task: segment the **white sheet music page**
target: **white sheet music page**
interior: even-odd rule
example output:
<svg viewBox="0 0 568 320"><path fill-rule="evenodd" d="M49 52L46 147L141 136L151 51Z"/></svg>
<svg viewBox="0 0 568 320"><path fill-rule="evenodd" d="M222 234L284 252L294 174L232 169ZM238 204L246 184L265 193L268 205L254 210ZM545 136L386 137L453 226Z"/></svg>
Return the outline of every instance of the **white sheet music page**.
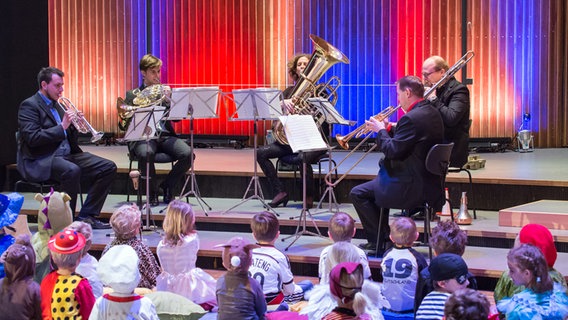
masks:
<svg viewBox="0 0 568 320"><path fill-rule="evenodd" d="M280 116L279 118L283 125L286 137L293 152L323 150L328 148L322 137L311 115L290 115L288 116Z"/></svg>

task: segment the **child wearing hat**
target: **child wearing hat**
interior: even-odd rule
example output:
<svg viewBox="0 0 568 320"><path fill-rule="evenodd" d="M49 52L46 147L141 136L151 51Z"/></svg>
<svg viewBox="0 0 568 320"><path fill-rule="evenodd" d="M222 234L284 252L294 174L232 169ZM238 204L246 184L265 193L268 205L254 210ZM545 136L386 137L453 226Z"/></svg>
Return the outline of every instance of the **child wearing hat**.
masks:
<svg viewBox="0 0 568 320"><path fill-rule="evenodd" d="M18 236L15 242L4 252L0 258L0 262L4 265L6 276L0 280L0 310L2 310L0 318L5 319L41 319L40 296L40 286L33 279L35 268L35 254L28 234Z"/></svg>
<svg viewBox="0 0 568 320"><path fill-rule="evenodd" d="M467 287L469 283L468 278L468 267L462 257L456 254L448 253L444 253L435 257L428 268L431 278L433 282L434 290L425 297L417 310L415 319L443 319L444 315L444 306L446 301L451 294L456 291Z"/></svg>
<svg viewBox="0 0 568 320"><path fill-rule="evenodd" d="M75 319L80 317L84 319L88 319L94 304L95 300L89 281L80 275L75 273L76 268L80 261L85 243L85 239L83 235L71 229L66 228L50 238L48 245L53 263L57 266L57 270L51 272L42 280L40 289L41 295L42 319Z"/></svg>
<svg viewBox="0 0 568 320"><path fill-rule="evenodd" d="M115 239L106 245L102 255L104 256L109 249L116 245L130 245L136 252L139 259L139 267L141 278L138 287L153 289L156 285L156 279L160 272L160 268L156 259L148 246L136 237L140 234L141 222L141 212L136 205L123 205L114 211L110 219L110 224L115 234Z"/></svg>
<svg viewBox="0 0 568 320"><path fill-rule="evenodd" d="M522 244L531 244L540 249L546 260L549 272L549 276L555 284L556 283L562 286L567 293L568 293L567 285L564 276L553 267L557 258L557 250L555 246L553 236L548 228L539 224L526 224L520 231L515 241L514 248L518 247ZM494 293L495 302L497 303L503 299L514 295L524 290L525 286L516 286L509 275L509 271L505 269L495 288Z"/></svg>
<svg viewBox="0 0 568 320"><path fill-rule="evenodd" d="M223 266L227 269L227 273L218 279L217 283L216 292L218 307L218 320L248 319L252 320L259 319L264 319L267 307L263 291L258 281L248 276L248 271L252 261L252 255L251 250L260 246L250 243L241 237L232 237L226 244L218 245L218 247L224 247L222 256Z"/></svg>
<svg viewBox="0 0 568 320"><path fill-rule="evenodd" d="M14 228L10 227L17 219L20 210L23 204L24 198L23 196L17 193L12 193L8 195L0 194L0 255L7 250L8 247L12 245L15 241L14 237L10 235L5 232L5 227L14 231ZM0 278L3 278L5 276L3 264L0 264Z"/></svg>
<svg viewBox="0 0 568 320"><path fill-rule="evenodd" d="M104 285L112 288L113 292L98 298L89 319L158 319L155 307L149 298L138 295L134 291L140 280L140 273L138 267L139 259L133 248L127 245L119 245L111 247L104 256L100 259L97 272L99 277Z"/></svg>

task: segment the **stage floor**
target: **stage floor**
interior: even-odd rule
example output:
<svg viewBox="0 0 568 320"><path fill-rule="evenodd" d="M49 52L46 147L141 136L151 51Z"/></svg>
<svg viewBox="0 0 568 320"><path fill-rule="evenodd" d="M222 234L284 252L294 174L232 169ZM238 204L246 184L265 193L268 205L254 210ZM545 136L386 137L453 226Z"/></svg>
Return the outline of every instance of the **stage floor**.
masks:
<svg viewBox="0 0 568 320"><path fill-rule="evenodd" d="M510 151L499 153L478 153L479 158L486 160L485 168L474 170L470 170L475 184L499 184L522 185L568 187L568 167L566 163L568 148L559 148L557 149L537 149L533 152L527 153L521 153ZM195 173L201 175L253 176L255 162L253 149L207 148L196 148ZM94 146L90 145L81 147L86 151L113 160L117 165L119 172L127 172L129 163L127 155L127 147L122 145L112 146ZM378 170L378 162L382 153L372 152L353 169L348 176L349 179L374 179ZM359 158L364 152L356 152L337 168L340 175L349 169ZM464 183L468 182L467 174L459 173L450 173L447 178L447 182L457 182ZM338 163L348 155L347 151L334 150L331 157ZM157 164L158 173L166 173L170 166L169 164ZM325 174L328 169L326 164L322 170ZM261 169L257 168L259 176L263 175ZM281 173L285 175L292 175L292 173Z"/></svg>

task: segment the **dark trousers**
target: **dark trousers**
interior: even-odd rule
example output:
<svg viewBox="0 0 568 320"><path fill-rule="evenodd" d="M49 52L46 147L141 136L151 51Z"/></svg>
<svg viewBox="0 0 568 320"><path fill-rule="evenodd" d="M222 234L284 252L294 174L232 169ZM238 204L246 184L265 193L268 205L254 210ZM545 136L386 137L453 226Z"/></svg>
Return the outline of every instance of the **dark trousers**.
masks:
<svg viewBox="0 0 568 320"><path fill-rule="evenodd" d="M104 158L85 152L72 154L62 157L56 156L53 160L51 172L51 179L60 182L62 191L68 193L71 198L70 205L72 212L75 213L76 208L77 196L79 191L86 192L87 196L81 209L79 215L81 217L98 216L109 192L116 175L117 168L114 162ZM81 190L81 186L88 188L85 190Z"/></svg>
<svg viewBox="0 0 568 320"><path fill-rule="evenodd" d="M377 181L373 180L359 185L353 188L350 193L350 198L363 226L368 242L372 243L376 243L377 239L377 233L379 228L379 224L381 212L385 215L383 218L381 229L382 239L387 240L390 232L388 223L389 219L389 209L382 209L375 201L375 188L380 187Z"/></svg>
<svg viewBox="0 0 568 320"><path fill-rule="evenodd" d="M268 145L259 147L257 151L257 162L267 179L272 189L273 195L274 196L280 192L284 191L283 185L277 175L277 171L271 159L274 158L279 158L290 155L295 155L289 145L285 145L275 142ZM307 196L313 196L314 191L313 184L313 170L311 166L312 163L316 162L319 157L327 151L303 152L306 162L306 192ZM303 176L302 156L297 155L287 159L286 163L299 165L301 174Z"/></svg>
<svg viewBox="0 0 568 320"><path fill-rule="evenodd" d="M155 157L157 153L164 153L170 156L176 162L164 181L164 185L171 190L173 190L177 184L191 166L192 156L192 151L189 145L183 140L173 136L168 136L157 139L149 140L147 144L146 141L136 141L131 148L138 160L138 169L143 176L145 176L146 168L146 160L148 154L149 170L149 176L154 179L155 176Z"/></svg>

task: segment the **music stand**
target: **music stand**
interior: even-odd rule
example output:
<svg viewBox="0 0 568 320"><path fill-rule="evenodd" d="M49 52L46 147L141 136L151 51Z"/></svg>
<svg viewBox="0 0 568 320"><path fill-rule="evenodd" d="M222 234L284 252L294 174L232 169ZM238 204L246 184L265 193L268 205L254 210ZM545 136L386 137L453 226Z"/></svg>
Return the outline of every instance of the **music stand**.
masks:
<svg viewBox="0 0 568 320"><path fill-rule="evenodd" d="M145 176L146 182L146 205L145 203L146 219L145 224L143 227L143 231L148 231L153 230L150 225L151 207L149 202L150 194L150 181L149 170L150 166L149 161L149 141L158 137L155 134L159 126L159 122L163 115L166 108L159 106L150 106L152 107L141 108L137 109L134 113L130 124L124 136L124 141L145 141L147 150L146 157L146 172ZM139 198L138 204L141 205Z"/></svg>
<svg viewBox="0 0 568 320"><path fill-rule="evenodd" d="M219 87L200 87L196 88L177 88L172 91L171 105L167 120L173 120L190 119L190 147L193 154L194 148L194 119L214 118L218 117L217 112L218 107ZM206 207L210 210L212 209L203 199L200 194L195 176L194 163L194 159L191 160L190 173L185 182L179 197L179 199L193 195L207 217L208 213ZM190 183L190 190L185 192L188 182Z"/></svg>
<svg viewBox="0 0 568 320"><path fill-rule="evenodd" d="M286 252L302 235L309 235L323 237L312 216L307 205L307 190L306 173L307 165L305 157L305 153L311 151L324 150L328 148L327 144L323 140L319 131L311 115L291 115L289 116L281 116L280 120L285 131L286 137L294 153L299 152L302 158L303 174L302 182L303 184L303 194L302 209L295 234L289 236L282 239L284 241L292 237L296 237L285 249ZM306 225L308 216L309 216L317 233L308 231Z"/></svg>
<svg viewBox="0 0 568 320"><path fill-rule="evenodd" d="M228 212L250 200L259 200L267 210L272 211L277 217L279 214L265 202L259 180L257 166L257 162L258 135L257 126L258 120L271 120L275 119L282 114L280 103L282 95L281 91L277 89L267 88L257 88L255 89L245 89L233 90L233 95L234 101L237 107L234 113L231 115L230 120L253 120L254 144L253 160L254 165L253 176L244 194L242 199L239 203L224 211L223 214ZM247 198L251 187L254 191L253 195Z"/></svg>
<svg viewBox="0 0 568 320"><path fill-rule="evenodd" d="M344 119L337 111L328 99L320 97L307 98L307 102L318 109L324 116L325 120L329 126L329 132L331 132L333 124L349 125L353 125L355 122ZM334 190L334 186L326 183L327 187L316 207L321 210L324 199L328 194L328 210L315 213L317 214L326 213L328 212L333 213L339 211L339 206ZM332 165L332 149L331 144L327 144L327 149L329 161L328 162L328 174L331 175ZM335 206L335 212L333 209Z"/></svg>

